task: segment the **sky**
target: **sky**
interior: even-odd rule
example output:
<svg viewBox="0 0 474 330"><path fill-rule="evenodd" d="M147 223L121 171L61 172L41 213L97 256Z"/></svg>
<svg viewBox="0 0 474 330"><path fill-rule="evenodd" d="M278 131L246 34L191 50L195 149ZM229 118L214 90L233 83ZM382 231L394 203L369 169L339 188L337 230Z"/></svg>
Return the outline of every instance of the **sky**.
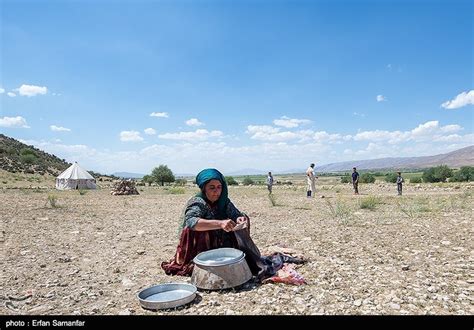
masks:
<svg viewBox="0 0 474 330"><path fill-rule="evenodd" d="M214 167L225 173L251 168L266 171L305 170L311 162L318 166L335 162L388 157L423 156L444 153L474 144L473 2L468 0L331 1L231 0L160 1L64 0L0 0L0 132L71 162L77 161L83 168L106 174L122 171L147 174L163 163L175 173L196 173L205 168Z"/></svg>

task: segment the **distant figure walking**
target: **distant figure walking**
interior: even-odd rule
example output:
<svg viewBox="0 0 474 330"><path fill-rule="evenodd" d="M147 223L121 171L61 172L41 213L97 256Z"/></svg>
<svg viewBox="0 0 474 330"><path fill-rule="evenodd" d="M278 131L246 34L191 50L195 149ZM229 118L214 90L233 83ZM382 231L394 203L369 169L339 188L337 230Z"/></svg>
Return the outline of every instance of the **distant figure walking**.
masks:
<svg viewBox="0 0 474 330"><path fill-rule="evenodd" d="M403 177L401 176L401 172L397 172L397 175L398 173L396 184L397 182L397 187L398 195L402 196L402 185L404 181Z"/></svg>
<svg viewBox="0 0 474 330"><path fill-rule="evenodd" d="M354 194L358 195L359 194L358 190L359 174L356 170L356 167L353 167L352 180L354 190Z"/></svg>
<svg viewBox="0 0 474 330"><path fill-rule="evenodd" d="M274 181L274 179L271 172L268 172L267 181L266 180L268 191L269 189L269 194L272 194L272 188Z"/></svg>
<svg viewBox="0 0 474 330"><path fill-rule="evenodd" d="M316 190L315 185L315 178L314 168L315 164L313 163L312 162L306 171L307 179L307 197L309 198L314 197L315 191Z"/></svg>

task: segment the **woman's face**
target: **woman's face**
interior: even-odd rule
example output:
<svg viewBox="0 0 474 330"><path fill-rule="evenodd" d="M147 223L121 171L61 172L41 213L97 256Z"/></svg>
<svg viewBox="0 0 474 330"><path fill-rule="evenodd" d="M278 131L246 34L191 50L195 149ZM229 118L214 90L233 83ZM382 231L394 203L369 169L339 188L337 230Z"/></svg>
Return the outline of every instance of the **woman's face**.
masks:
<svg viewBox="0 0 474 330"><path fill-rule="evenodd" d="M222 185L219 180L213 179L212 178L205 186L205 192L207 199L211 202L216 202L219 198L222 192Z"/></svg>

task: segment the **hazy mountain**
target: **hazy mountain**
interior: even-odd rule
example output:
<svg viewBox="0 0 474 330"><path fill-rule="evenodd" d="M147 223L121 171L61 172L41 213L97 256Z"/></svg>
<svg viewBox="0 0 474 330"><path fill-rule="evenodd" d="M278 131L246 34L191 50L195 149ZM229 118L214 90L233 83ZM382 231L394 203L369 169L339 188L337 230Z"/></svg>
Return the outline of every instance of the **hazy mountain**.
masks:
<svg viewBox="0 0 474 330"><path fill-rule="evenodd" d="M361 170L394 169L415 169L426 168L441 165L446 165L452 168L458 168L462 166L474 166L474 146L471 146L460 149L444 154L440 154L432 156L410 157L386 158L340 162L315 167L316 172L327 172L350 171L354 166Z"/></svg>
<svg viewBox="0 0 474 330"><path fill-rule="evenodd" d="M246 168L244 169L243 169L227 173L222 173L226 176L232 176L251 175L265 175L269 172L267 171L260 170L258 169L250 168Z"/></svg>
<svg viewBox="0 0 474 330"><path fill-rule="evenodd" d="M134 179L138 178L142 179L141 178L146 175L144 174L135 173L125 172L116 172L111 175L113 175L117 177L124 178L134 178Z"/></svg>

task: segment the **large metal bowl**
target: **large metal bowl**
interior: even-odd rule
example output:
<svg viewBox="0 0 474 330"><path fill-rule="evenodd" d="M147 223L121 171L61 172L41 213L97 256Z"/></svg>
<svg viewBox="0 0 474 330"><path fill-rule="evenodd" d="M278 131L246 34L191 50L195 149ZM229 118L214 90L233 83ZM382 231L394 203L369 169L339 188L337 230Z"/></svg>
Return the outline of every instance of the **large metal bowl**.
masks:
<svg viewBox="0 0 474 330"><path fill-rule="evenodd" d="M169 283L165 284L161 284L152 286L141 291L137 295L140 303L143 308L153 310L174 308L189 303L195 299L197 289L195 285L184 283Z"/></svg>
<svg viewBox="0 0 474 330"><path fill-rule="evenodd" d="M221 248L203 252L199 254L193 259L194 265L191 281L195 286L201 289L212 290L218 290L236 287L246 282L251 279L252 274L245 258L245 253L239 250L231 248Z"/></svg>
<svg viewBox="0 0 474 330"><path fill-rule="evenodd" d="M233 264L238 262L245 258L245 253L237 249L231 248L219 248L216 249L205 251L198 254L193 260L194 263L200 266L220 266Z"/></svg>

